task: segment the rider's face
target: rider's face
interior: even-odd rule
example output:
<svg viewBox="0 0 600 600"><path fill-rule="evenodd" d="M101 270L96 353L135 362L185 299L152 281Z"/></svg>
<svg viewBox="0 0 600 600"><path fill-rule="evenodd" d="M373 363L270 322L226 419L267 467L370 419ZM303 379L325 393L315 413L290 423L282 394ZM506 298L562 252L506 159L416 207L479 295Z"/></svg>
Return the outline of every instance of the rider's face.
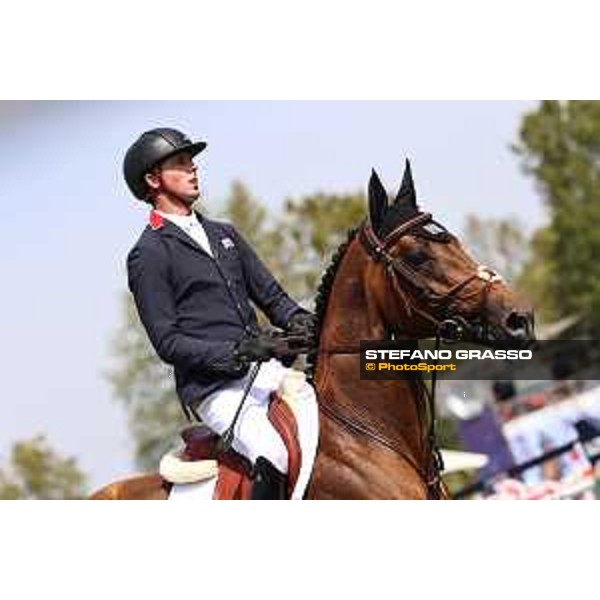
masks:
<svg viewBox="0 0 600 600"><path fill-rule="evenodd" d="M197 173L198 168L194 163L189 153L185 152L180 152L165 160L157 169L154 173L149 175L148 184L158 192L163 191L183 200L191 205L199 196L199 185Z"/></svg>

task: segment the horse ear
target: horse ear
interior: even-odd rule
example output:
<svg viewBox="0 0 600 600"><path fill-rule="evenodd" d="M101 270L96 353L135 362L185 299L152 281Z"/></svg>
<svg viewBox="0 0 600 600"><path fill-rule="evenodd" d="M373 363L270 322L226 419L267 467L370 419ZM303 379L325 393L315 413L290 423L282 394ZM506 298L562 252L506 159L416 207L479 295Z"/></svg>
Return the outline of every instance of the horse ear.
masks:
<svg viewBox="0 0 600 600"><path fill-rule="evenodd" d="M385 217L388 207L388 196L378 175L373 168L371 175L368 188L369 198L369 214L372 228L377 233L380 229Z"/></svg>
<svg viewBox="0 0 600 600"><path fill-rule="evenodd" d="M416 208L417 204L416 191L414 185L410 161L406 158L405 168L401 185L393 205L400 203L405 203Z"/></svg>

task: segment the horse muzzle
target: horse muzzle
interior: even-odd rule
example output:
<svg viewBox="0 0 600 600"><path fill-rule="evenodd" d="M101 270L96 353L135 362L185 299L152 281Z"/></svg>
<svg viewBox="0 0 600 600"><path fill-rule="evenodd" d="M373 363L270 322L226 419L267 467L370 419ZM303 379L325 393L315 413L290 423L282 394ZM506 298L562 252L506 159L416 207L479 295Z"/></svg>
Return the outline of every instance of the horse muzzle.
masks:
<svg viewBox="0 0 600 600"><path fill-rule="evenodd" d="M516 342L520 342L526 345L535 341L534 320L534 316L532 311L521 311L513 310L506 317L503 324L503 328L507 335L510 341Z"/></svg>

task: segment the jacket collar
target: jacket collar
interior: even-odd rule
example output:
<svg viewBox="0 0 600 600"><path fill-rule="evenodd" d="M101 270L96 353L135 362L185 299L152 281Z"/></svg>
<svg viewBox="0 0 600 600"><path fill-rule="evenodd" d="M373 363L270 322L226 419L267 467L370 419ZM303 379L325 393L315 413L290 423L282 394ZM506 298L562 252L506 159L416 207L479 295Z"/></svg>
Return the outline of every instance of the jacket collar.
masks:
<svg viewBox="0 0 600 600"><path fill-rule="evenodd" d="M156 230L161 229L165 224L165 220L156 210L151 210L149 217L149 224L152 230Z"/></svg>
<svg viewBox="0 0 600 600"><path fill-rule="evenodd" d="M152 210L149 216L149 225L152 230L157 231L164 235L175 238L192 248L210 257L208 253L183 231L176 225L164 217L154 210ZM219 244L219 232L212 221L209 220L200 213L193 211L193 213L203 226L209 241L214 258L218 258L219 254L218 250Z"/></svg>

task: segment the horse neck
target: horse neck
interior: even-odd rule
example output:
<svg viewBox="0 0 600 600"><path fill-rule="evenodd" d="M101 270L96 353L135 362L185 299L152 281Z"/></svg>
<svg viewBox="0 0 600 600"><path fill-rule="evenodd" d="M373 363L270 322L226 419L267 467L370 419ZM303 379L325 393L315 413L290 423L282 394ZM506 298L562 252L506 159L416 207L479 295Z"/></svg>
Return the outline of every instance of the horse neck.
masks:
<svg viewBox="0 0 600 600"><path fill-rule="evenodd" d="M383 339L385 332L385 323L381 315L380 307L376 303L373 295L369 295L365 281L365 274L371 265L366 255L362 250L359 242L356 237L350 244L341 262L332 285L322 327L320 339L320 345L329 348L356 347L361 339Z"/></svg>
<svg viewBox="0 0 600 600"><path fill-rule="evenodd" d="M419 400L419 391L414 384L404 380L384 381L364 381L360 379L360 356L358 352L360 340L384 340L387 326L383 314L383 308L377 298L385 298L387 294L374 294L371 289L380 279L378 268L369 258L356 237L349 247L341 262L331 288L322 326L319 345L320 351L315 373L315 381L322 402L329 403L339 408L339 412L359 418L361 422L410 452L415 462L423 464L426 459L423 408Z"/></svg>

